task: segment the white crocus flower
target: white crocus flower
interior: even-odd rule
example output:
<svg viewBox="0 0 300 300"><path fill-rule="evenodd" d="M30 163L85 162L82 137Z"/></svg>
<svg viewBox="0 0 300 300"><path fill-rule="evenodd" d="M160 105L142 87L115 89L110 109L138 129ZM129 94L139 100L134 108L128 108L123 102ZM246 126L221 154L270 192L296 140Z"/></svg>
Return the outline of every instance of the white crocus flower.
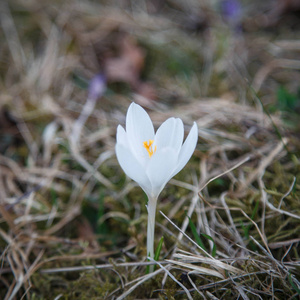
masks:
<svg viewBox="0 0 300 300"><path fill-rule="evenodd" d="M117 158L124 172L132 179L138 183L148 196L148 218L147 253L152 259L154 256L153 246L154 238L154 232L155 214L157 198L167 182L181 170L186 164L195 150L198 137L198 131L196 123L194 123L187 138L183 144L184 133L184 129L182 120L178 118L170 118L161 125L155 134L151 119L144 109L133 102L128 109L126 120L126 132L120 124L117 129L117 135L116 152Z"/></svg>

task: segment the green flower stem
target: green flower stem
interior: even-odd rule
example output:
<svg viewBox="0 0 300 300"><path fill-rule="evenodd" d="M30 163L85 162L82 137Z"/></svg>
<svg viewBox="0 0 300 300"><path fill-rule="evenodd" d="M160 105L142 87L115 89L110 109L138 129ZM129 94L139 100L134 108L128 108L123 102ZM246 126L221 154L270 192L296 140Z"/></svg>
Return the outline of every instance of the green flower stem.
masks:
<svg viewBox="0 0 300 300"><path fill-rule="evenodd" d="M152 257L150 258L154 259L154 238L155 224L156 206L157 202L157 198L151 198L149 197L147 208L148 212L148 217L147 236L147 256ZM149 272L153 272L154 268L154 266L152 265L149 270L151 271Z"/></svg>

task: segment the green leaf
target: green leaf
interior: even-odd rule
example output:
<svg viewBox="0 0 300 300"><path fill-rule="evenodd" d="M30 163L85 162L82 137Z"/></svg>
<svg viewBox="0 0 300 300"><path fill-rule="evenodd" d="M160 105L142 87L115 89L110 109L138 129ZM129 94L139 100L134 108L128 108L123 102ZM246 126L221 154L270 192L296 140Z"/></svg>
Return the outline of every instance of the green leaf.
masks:
<svg viewBox="0 0 300 300"><path fill-rule="evenodd" d="M157 247L156 252L155 250L154 260L157 261L159 260L160 254L161 252L164 239L164 237L162 236ZM154 265L154 270L152 271L155 271L156 267L156 265Z"/></svg>
<svg viewBox="0 0 300 300"><path fill-rule="evenodd" d="M201 232L201 236L203 236L207 239L213 242L213 248L211 254L214 258L216 254L216 245L212 237L206 234L202 233Z"/></svg>
<svg viewBox="0 0 300 300"><path fill-rule="evenodd" d="M259 202L261 201L257 200L254 208L251 216L251 220L253 220L255 216L259 206Z"/></svg>
<svg viewBox="0 0 300 300"><path fill-rule="evenodd" d="M289 282L293 288L298 294L299 296L300 294L300 290L296 284L294 282L292 276L293 275L289 272L288 278Z"/></svg>
<svg viewBox="0 0 300 300"><path fill-rule="evenodd" d="M156 252L155 250L154 260L157 261L159 260L160 253L161 251L164 239L164 237L162 236L157 247Z"/></svg>
<svg viewBox="0 0 300 300"><path fill-rule="evenodd" d="M285 87L281 86L277 91L277 95L278 105L280 110L292 110L296 107L297 103L298 100L296 95L290 93Z"/></svg>
<svg viewBox="0 0 300 300"><path fill-rule="evenodd" d="M246 227L242 221L240 222L241 226L241 227L244 233L244 237L247 239L249 239L249 231L253 225L254 224L250 224L247 226ZM256 202L250 218L252 219L250 220L254 220L255 215L256 215L259 205L259 200L256 201Z"/></svg>
<svg viewBox="0 0 300 300"><path fill-rule="evenodd" d="M97 211L98 216L97 216L99 221L103 216L105 214L104 197L104 192L100 190L99 195L99 202L98 200L99 205L98 212ZM107 226L106 222L102 222L100 225L98 221L97 222L96 233L102 235L107 234L108 230L108 226Z"/></svg>
<svg viewBox="0 0 300 300"><path fill-rule="evenodd" d="M157 261L159 260L160 255L164 239L164 237L162 236L156 249L154 256L154 260ZM150 270L150 265L148 265L146 269L146 273L149 274ZM153 271L155 271L156 267L156 265L154 265L154 267Z"/></svg>
<svg viewBox="0 0 300 300"><path fill-rule="evenodd" d="M56 207L58 206L57 201L57 194L54 188L51 187L50 192L50 196L52 201L52 205Z"/></svg>
<svg viewBox="0 0 300 300"><path fill-rule="evenodd" d="M197 232L196 228L194 224L189 216L187 216L189 220L189 224L193 235L195 239L195 240L200 247L204 250L206 251L206 248L203 243L200 237Z"/></svg>
<svg viewBox="0 0 300 300"><path fill-rule="evenodd" d="M72 78L74 85L75 85L80 88L84 90L87 90L89 86L89 83L88 79L87 79L80 75L76 73L74 73L72 74Z"/></svg>
<svg viewBox="0 0 300 300"><path fill-rule="evenodd" d="M206 248L203 243L201 239L201 235L202 236L207 239L213 242L213 247L211 255L214 257L215 257L216 253L216 245L212 237L206 234L202 233L200 233L200 237L198 234L196 228L194 224L189 216L187 216L189 220L189 224L192 231L192 233L197 243L203 250L207 251Z"/></svg>

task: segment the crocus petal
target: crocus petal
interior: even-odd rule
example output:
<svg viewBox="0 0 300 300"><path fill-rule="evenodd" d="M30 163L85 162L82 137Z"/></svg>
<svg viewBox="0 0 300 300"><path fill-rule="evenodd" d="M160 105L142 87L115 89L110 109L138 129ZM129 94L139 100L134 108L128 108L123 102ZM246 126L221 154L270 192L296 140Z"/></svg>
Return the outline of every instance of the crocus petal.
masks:
<svg viewBox="0 0 300 300"><path fill-rule="evenodd" d="M184 143L180 151L176 168L174 172L173 173L172 177L174 176L185 166L192 155L195 149L197 143L198 137L198 129L196 123L194 122L189 134Z"/></svg>
<svg viewBox="0 0 300 300"><path fill-rule="evenodd" d="M130 145L132 151L141 163L144 164L144 159L148 158L148 154L146 150L143 146L143 142L155 139L154 138L154 130L152 122L149 116L145 110L140 106L134 103L132 103L129 108L127 113L126 120L126 130L128 141Z"/></svg>
<svg viewBox="0 0 300 300"><path fill-rule="evenodd" d="M154 145L157 146L158 151L163 148L168 147L173 148L177 154L178 154L181 148L183 140L184 134L183 124L180 118L170 118L164 122L158 129L156 134L155 137Z"/></svg>
<svg viewBox="0 0 300 300"><path fill-rule="evenodd" d="M126 175L139 184L146 193L148 196L151 189L151 184L146 174L145 169L141 166L139 162L134 156L129 149L120 144L116 144L116 153L118 161Z"/></svg>
<svg viewBox="0 0 300 300"><path fill-rule="evenodd" d="M159 153L155 153L151 158L151 162L147 168L146 173L152 185L152 189L151 196L157 198L160 193L166 184L170 179L176 166L177 160L177 155L174 149L170 148L163 148Z"/></svg>
<svg viewBox="0 0 300 300"><path fill-rule="evenodd" d="M126 147L127 149L128 147L127 136L125 131L123 127L120 125L118 125L117 130L116 139L118 144L120 144Z"/></svg>

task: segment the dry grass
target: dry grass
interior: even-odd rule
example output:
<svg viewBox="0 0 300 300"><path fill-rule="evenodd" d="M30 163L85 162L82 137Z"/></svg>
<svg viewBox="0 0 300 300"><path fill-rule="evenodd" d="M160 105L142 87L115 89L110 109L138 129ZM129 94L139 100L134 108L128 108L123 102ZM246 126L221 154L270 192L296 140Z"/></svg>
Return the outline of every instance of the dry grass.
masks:
<svg viewBox="0 0 300 300"><path fill-rule="evenodd" d="M300 230L299 139L299 97L294 110L278 109L278 90L283 86L292 95L296 95L300 80L299 40L300 28L292 24L293 18L299 21L299 16L278 11L274 1L267 2L258 9L254 1L245 1L244 32L235 32L222 18L217 8L220 1L74 1L13 1L1 2L0 61L1 80L0 111L0 245L1 252L0 299L296 299L300 293L299 234ZM114 152L116 125L124 123L127 108L133 100L147 109L156 126L170 116L183 118L187 131L194 120L199 126L199 142L193 157L186 167L168 184L159 199L156 227L156 246L162 235L164 242L159 261L146 262L146 198L141 189L124 175L117 162ZM87 109L87 82L99 72L105 72L108 78L107 90L100 99ZM201 235L205 248L198 246L189 218ZM149 274L145 273L147 264L156 264L156 272ZM80 119L80 113L89 109L89 113ZM281 12L282 22L276 19Z"/></svg>

